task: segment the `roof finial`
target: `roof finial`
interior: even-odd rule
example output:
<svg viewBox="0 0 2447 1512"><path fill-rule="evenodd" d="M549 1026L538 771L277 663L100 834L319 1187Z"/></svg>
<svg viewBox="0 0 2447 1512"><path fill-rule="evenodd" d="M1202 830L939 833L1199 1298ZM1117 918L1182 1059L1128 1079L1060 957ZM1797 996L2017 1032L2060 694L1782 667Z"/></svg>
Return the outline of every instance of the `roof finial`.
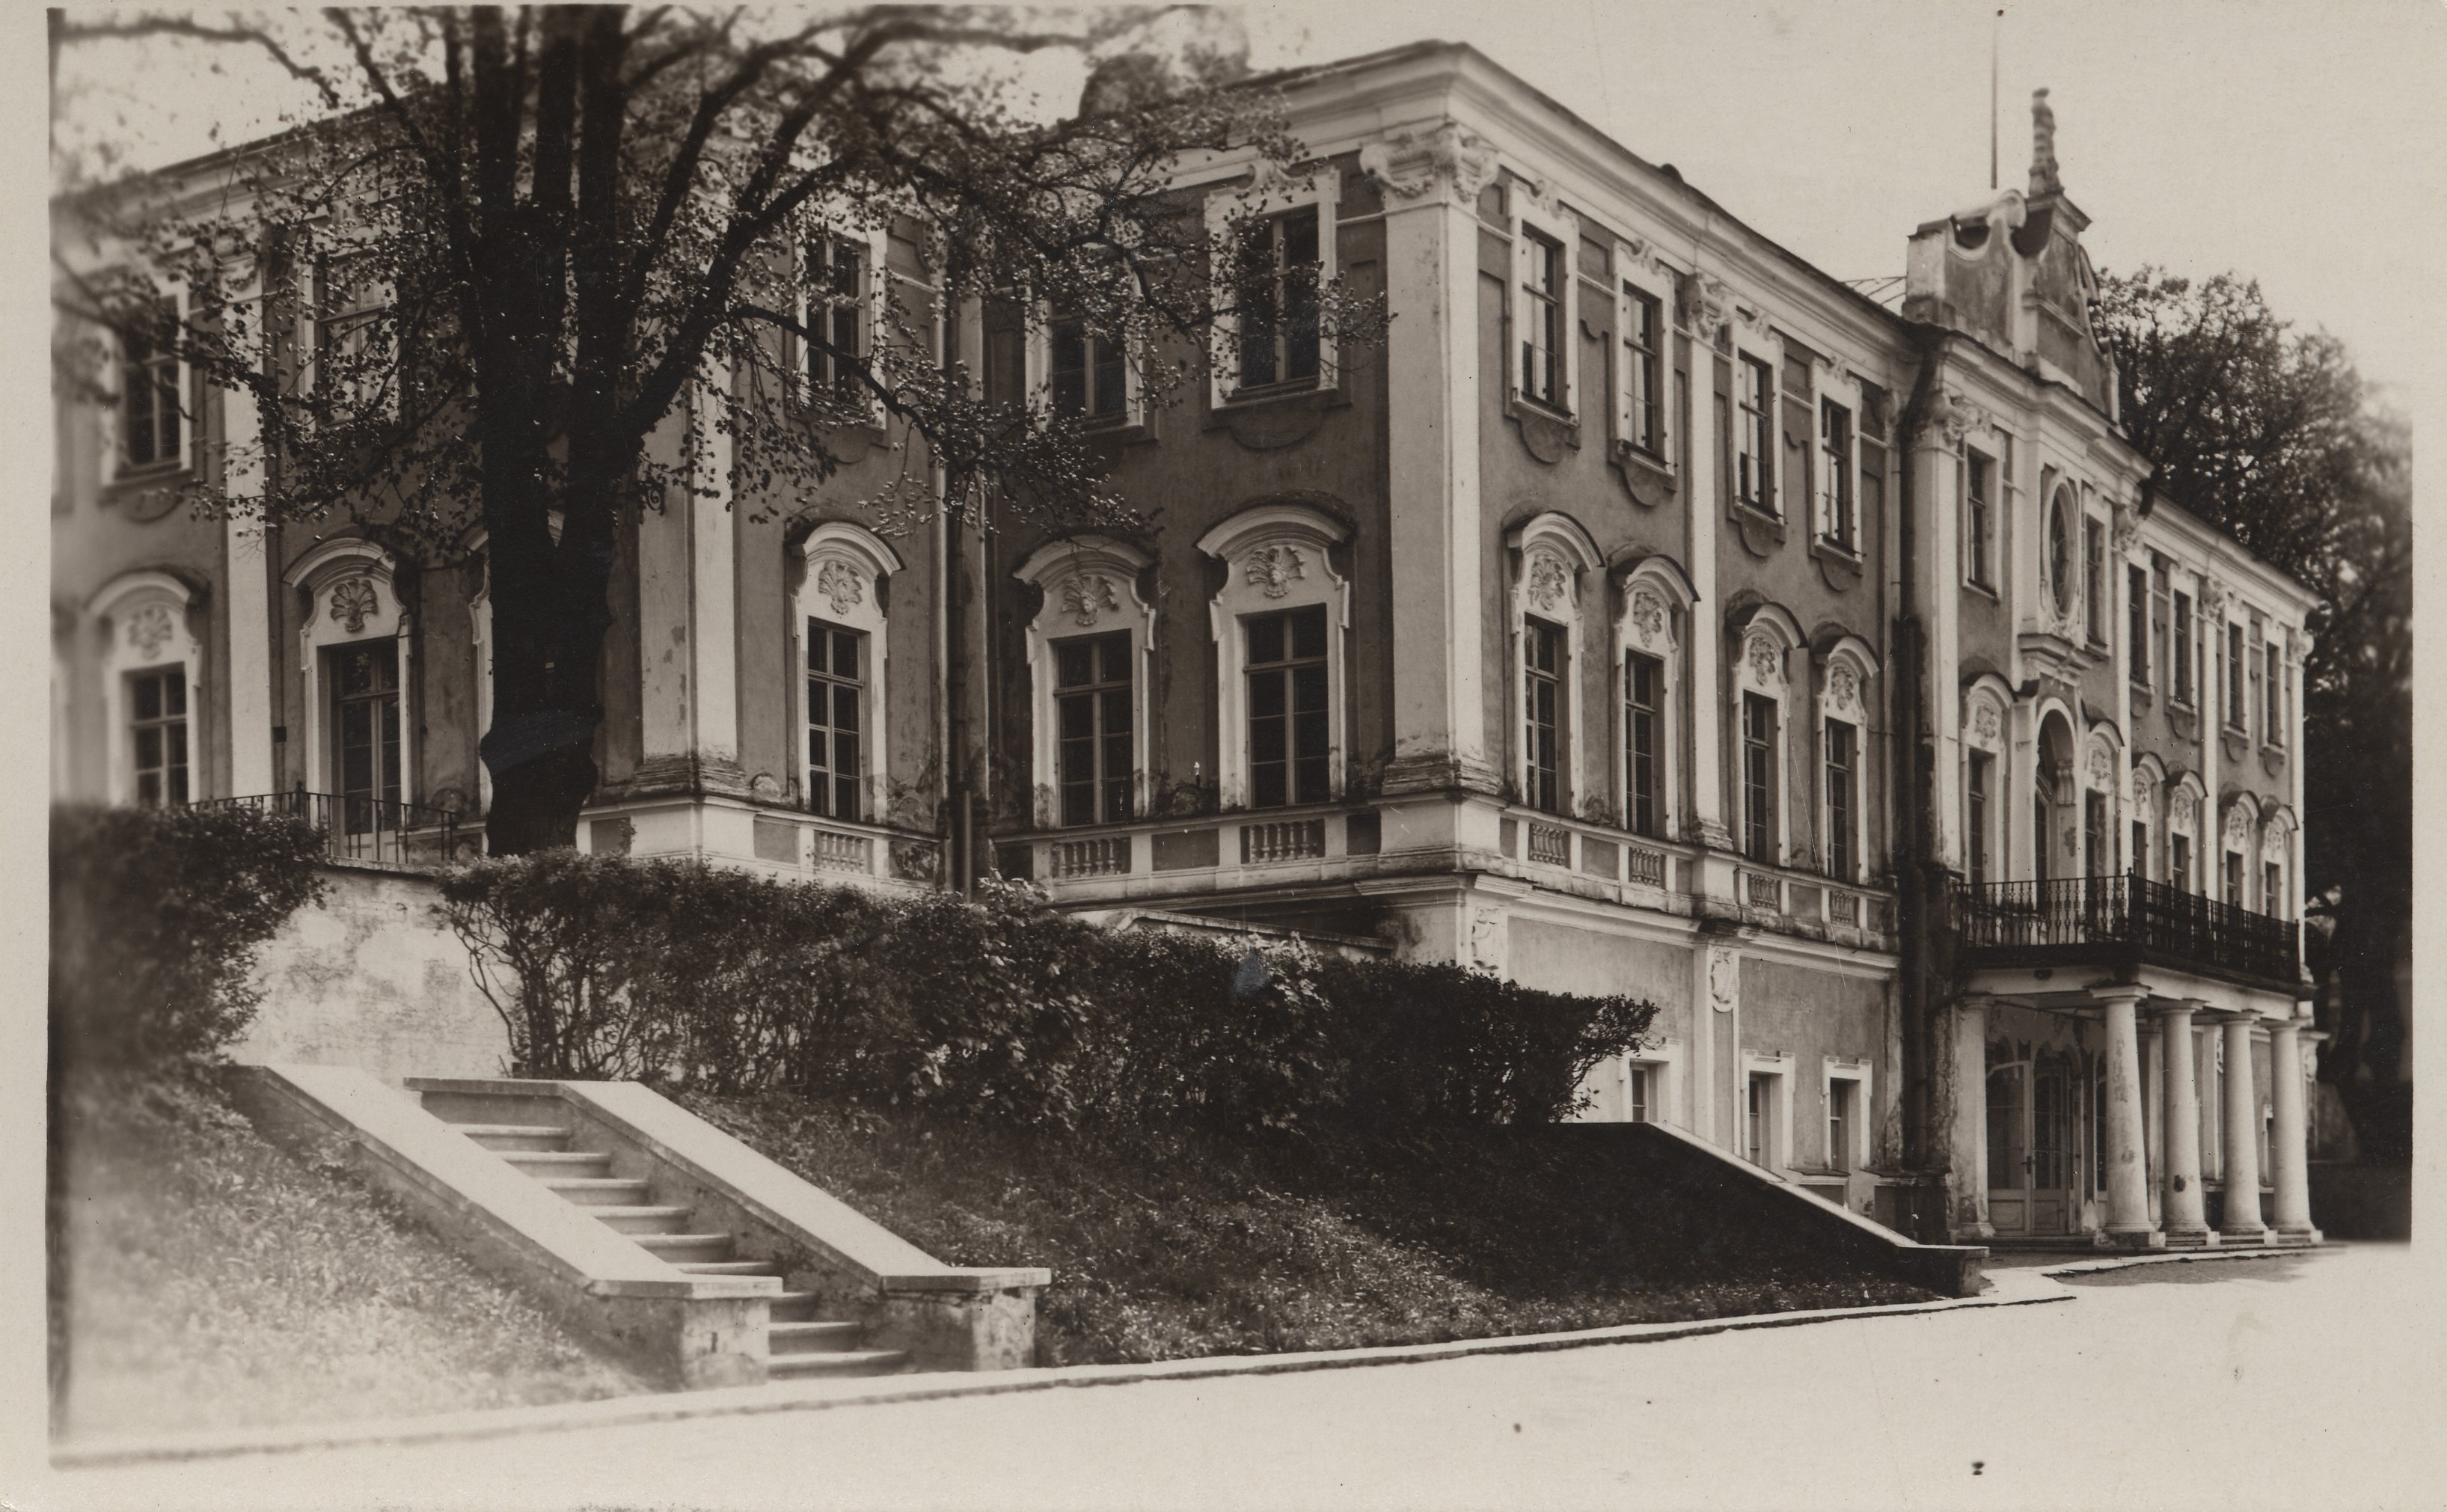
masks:
<svg viewBox="0 0 2447 1512"><path fill-rule="evenodd" d="M2029 194L2033 197L2062 192L2054 147L2055 117L2047 99L2050 90L2043 87L2033 91L2034 153L2029 180Z"/></svg>

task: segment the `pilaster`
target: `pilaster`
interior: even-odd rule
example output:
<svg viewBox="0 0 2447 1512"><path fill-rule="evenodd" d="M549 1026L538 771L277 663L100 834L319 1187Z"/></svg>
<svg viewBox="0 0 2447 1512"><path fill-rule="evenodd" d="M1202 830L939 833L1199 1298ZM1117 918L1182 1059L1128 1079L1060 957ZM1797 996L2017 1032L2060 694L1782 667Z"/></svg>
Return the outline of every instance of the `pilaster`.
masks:
<svg viewBox="0 0 2447 1512"><path fill-rule="evenodd" d="M676 790L746 794L746 780L738 759L736 570L730 439L714 422L715 399L702 387L692 398L684 418L685 433L674 440L687 448L692 487L668 493L660 509L642 509L637 532L642 734L642 756L632 792Z"/></svg>

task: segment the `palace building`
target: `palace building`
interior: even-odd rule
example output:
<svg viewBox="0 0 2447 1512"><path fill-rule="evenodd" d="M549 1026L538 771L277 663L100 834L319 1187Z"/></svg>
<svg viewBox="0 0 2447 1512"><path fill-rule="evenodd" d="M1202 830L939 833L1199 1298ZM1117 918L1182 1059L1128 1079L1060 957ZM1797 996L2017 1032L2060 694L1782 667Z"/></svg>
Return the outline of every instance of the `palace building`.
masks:
<svg viewBox="0 0 2447 1512"><path fill-rule="evenodd" d="M1053 323L931 303L914 227L839 244L868 298L925 312L945 350L972 354L988 398L1034 397L1091 416L1114 485L1156 523L1136 536L937 524L885 539L854 507L890 465L884 439L815 497L676 500L622 539L584 849L711 858L790 879L927 889L998 872L1117 923L1295 932L1346 950L1469 962L1551 990L1636 992L1661 1005L1654 1044L1592 1074L1593 1118L1666 1121L1917 1238L2172 1246L2313 1240L2305 1156L2314 1039L2299 950L2305 589L2150 490L2151 464L2117 426L2115 369L2091 324L2095 280L2039 99L2029 183L1911 232L1899 303L1865 296L1464 46L1427 44L1276 76L1315 172L1289 178L1218 160L1181 187L1261 209L1280 319L1270 341L1238 340L1182 403L1146 405L1128 359ZM489 615L483 567L416 573L365 539L190 518L174 486L253 432L248 405L141 352L124 354L122 407L62 406L54 511L55 789L62 797L154 803L293 794L330 817L336 846L383 862L435 858L445 826L480 830ZM1340 342L1299 317L1308 270L1385 303L1382 339ZM722 442L674 423L667 440L726 481Z"/></svg>

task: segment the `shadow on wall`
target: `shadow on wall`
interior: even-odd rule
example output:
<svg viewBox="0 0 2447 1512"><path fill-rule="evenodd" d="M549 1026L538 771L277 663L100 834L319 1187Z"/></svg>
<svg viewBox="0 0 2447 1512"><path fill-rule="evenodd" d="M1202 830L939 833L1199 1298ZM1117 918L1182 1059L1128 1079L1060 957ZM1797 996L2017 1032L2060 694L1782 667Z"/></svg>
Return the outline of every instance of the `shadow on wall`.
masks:
<svg viewBox="0 0 2447 1512"><path fill-rule="evenodd" d="M495 1076L504 1072L508 1051L504 1026L472 981L466 949L433 911L441 897L436 879L413 874L333 864L321 870L328 888L322 900L300 910L256 953L256 980L263 994L257 1016L230 1053L240 1064L289 1063L355 1067L394 1085L407 1076Z"/></svg>

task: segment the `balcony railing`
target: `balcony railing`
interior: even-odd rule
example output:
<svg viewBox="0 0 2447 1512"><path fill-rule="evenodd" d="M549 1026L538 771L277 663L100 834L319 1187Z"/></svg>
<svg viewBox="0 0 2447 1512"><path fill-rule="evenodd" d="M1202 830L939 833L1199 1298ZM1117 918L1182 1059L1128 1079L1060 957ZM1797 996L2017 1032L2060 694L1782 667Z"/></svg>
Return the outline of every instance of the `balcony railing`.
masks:
<svg viewBox="0 0 2447 1512"><path fill-rule="evenodd" d="M2105 947L2292 984L2299 976L2299 943L2296 924L2133 875L1955 885L1955 928L1963 949L2014 954L2083 947Z"/></svg>
<svg viewBox="0 0 2447 1512"><path fill-rule="evenodd" d="M195 807L247 807L297 819L324 833L327 856L336 860L389 865L438 866L458 859L462 841L472 841L479 832L472 828L463 834L455 813L445 809L362 795L341 795L295 791L199 801Z"/></svg>

